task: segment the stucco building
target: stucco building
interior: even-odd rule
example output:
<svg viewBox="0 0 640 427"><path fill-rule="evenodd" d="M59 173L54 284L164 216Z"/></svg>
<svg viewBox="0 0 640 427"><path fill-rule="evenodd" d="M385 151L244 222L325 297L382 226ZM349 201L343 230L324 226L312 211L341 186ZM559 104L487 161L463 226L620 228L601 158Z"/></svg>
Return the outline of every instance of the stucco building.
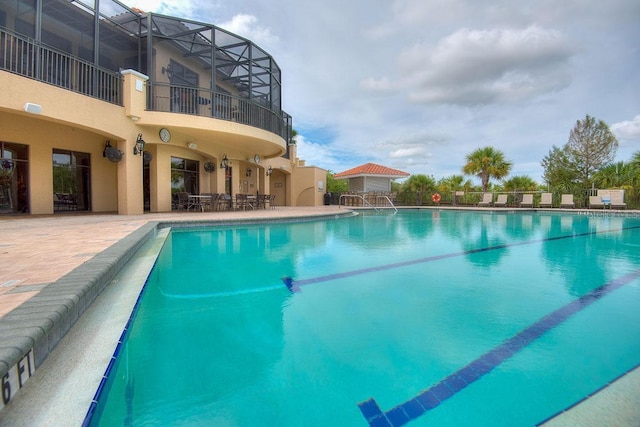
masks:
<svg viewBox="0 0 640 427"><path fill-rule="evenodd" d="M176 208L175 193L275 194L277 205L322 205L326 170L307 166L298 159L292 136L292 118L282 108L282 77L280 68L270 55L249 40L209 24L130 9L114 0L67 1L0 0L0 189L0 213L47 214L72 211L134 213L171 211Z"/></svg>
<svg viewBox="0 0 640 427"><path fill-rule="evenodd" d="M402 171L373 163L367 163L336 174L335 173L334 178L348 181L349 191L359 193L378 192L391 192L391 182L397 179L407 178L410 174Z"/></svg>

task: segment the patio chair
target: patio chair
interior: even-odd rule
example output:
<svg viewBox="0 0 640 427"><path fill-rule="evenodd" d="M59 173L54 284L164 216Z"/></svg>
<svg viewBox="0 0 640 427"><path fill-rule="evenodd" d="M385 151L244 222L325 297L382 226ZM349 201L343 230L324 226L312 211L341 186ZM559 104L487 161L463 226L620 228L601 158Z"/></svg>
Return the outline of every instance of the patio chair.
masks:
<svg viewBox="0 0 640 427"><path fill-rule="evenodd" d="M494 204L495 207L506 207L507 205L507 203L508 195L504 194L499 194L495 203Z"/></svg>
<svg viewBox="0 0 640 427"><path fill-rule="evenodd" d="M270 195L262 194L258 194L257 197L257 207L258 209L263 208L261 209L266 209L266 204L268 200L269 196Z"/></svg>
<svg viewBox="0 0 640 427"><path fill-rule="evenodd" d="M248 205L247 194L237 193L235 196L235 208L238 210L243 209L241 210L246 210L246 209Z"/></svg>
<svg viewBox="0 0 640 427"><path fill-rule="evenodd" d="M186 192L178 192L177 194L176 192L177 199L176 204L177 210L181 211L184 210L189 210L189 194Z"/></svg>
<svg viewBox="0 0 640 427"><path fill-rule="evenodd" d="M217 199L216 206L217 210L228 210L232 209L233 205L233 203L232 199L230 195L226 193L219 193Z"/></svg>
<svg viewBox="0 0 640 427"><path fill-rule="evenodd" d="M276 196L277 195L273 194L269 196L269 200L268 202L271 209L275 209L275 200Z"/></svg>
<svg viewBox="0 0 640 427"><path fill-rule="evenodd" d="M216 197L213 193L201 193L201 196L205 196L200 199L200 207L203 212L206 211L212 211L213 209L214 202Z"/></svg>
<svg viewBox="0 0 640 427"><path fill-rule="evenodd" d="M589 205L590 209L595 209L599 208L604 209L605 205L602 200L601 197L597 196L589 196Z"/></svg>
<svg viewBox="0 0 640 427"><path fill-rule="evenodd" d="M542 193L541 196L541 200L539 204L540 209L541 208L545 207L552 208L552 193Z"/></svg>
<svg viewBox="0 0 640 427"><path fill-rule="evenodd" d="M624 193L621 191L612 191L611 196L611 202L610 207L613 209L624 209L626 208L626 204L624 201Z"/></svg>
<svg viewBox="0 0 640 427"><path fill-rule="evenodd" d="M563 208L574 208L575 204L573 198L573 194L562 194L561 199L560 207Z"/></svg>
<svg viewBox="0 0 640 427"><path fill-rule="evenodd" d="M492 205L493 201L493 193L485 193L483 194L483 198L478 204L478 206L484 206L488 207Z"/></svg>
<svg viewBox="0 0 640 427"><path fill-rule="evenodd" d="M533 194L523 194L522 200L519 204L520 207L528 207L533 208Z"/></svg>

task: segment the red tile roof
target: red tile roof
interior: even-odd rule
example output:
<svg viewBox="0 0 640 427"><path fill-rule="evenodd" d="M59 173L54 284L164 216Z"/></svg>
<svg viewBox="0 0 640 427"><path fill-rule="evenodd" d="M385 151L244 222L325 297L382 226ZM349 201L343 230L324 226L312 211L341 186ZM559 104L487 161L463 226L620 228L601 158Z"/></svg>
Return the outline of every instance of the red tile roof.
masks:
<svg viewBox="0 0 640 427"><path fill-rule="evenodd" d="M410 175L409 173L372 163L367 163L334 175L334 178L340 179L341 178L346 178L360 176L382 176L394 178L406 177Z"/></svg>

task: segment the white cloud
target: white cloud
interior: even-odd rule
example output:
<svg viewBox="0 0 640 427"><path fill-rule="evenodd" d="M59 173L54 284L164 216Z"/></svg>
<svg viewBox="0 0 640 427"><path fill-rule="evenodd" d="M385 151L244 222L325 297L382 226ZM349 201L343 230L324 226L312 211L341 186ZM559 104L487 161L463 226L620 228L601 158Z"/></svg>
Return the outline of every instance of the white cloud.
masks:
<svg viewBox="0 0 640 427"><path fill-rule="evenodd" d="M234 16L233 16L231 20L217 24L220 27L250 40L259 45L266 44L271 44L278 41L278 37L272 33L269 28L257 25L258 20L255 16L246 14L239 14Z"/></svg>
<svg viewBox="0 0 640 427"><path fill-rule="evenodd" d="M430 152L424 147L419 147L415 146L413 147L401 148L393 150L389 153L389 157L394 159L399 158L412 158L417 156L422 157L428 158L432 156Z"/></svg>
<svg viewBox="0 0 640 427"><path fill-rule="evenodd" d="M373 92L390 92L394 90L394 86L388 78L377 79L370 77L360 82L360 86L365 90Z"/></svg>
<svg viewBox="0 0 640 427"><path fill-rule="evenodd" d="M521 30L507 29L479 30L461 29L442 39L433 48L427 43L415 44L401 52L398 60L401 75L396 78L401 80L410 100L417 103L438 103L462 105L473 105L526 100L538 95L563 89L571 82L567 64L574 51L560 31L540 28L534 25ZM388 78L365 80L370 84L362 86L368 88L388 87Z"/></svg>
<svg viewBox="0 0 640 427"><path fill-rule="evenodd" d="M640 115L636 115L633 119L616 123L611 126L612 131L621 139L640 139Z"/></svg>
<svg viewBox="0 0 640 427"><path fill-rule="evenodd" d="M192 0L165 0L161 1L155 0L134 0L124 2L131 7L137 8L145 12L153 12L166 15L192 19L197 10Z"/></svg>
<svg viewBox="0 0 640 427"><path fill-rule="evenodd" d="M298 157L305 161L307 165L311 165L315 166L336 172L341 172L346 168L343 168L342 163L337 157L337 151L329 146L307 140L303 134L297 134L296 141Z"/></svg>

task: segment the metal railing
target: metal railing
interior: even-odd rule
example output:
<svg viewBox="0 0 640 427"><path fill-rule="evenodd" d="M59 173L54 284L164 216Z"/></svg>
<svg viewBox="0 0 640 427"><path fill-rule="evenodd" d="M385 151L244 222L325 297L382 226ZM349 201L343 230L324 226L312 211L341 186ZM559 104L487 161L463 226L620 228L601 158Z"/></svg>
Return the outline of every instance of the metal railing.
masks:
<svg viewBox="0 0 640 427"><path fill-rule="evenodd" d="M122 77L120 73L98 67L94 64L49 47L43 45L35 40L15 34L4 29L0 28L0 70L6 71L82 94L103 100L118 105L122 105Z"/></svg>
<svg viewBox="0 0 640 427"><path fill-rule="evenodd" d="M399 212L387 193L379 193L371 192L369 193L363 193L359 194L349 193L340 194L338 205L341 206L360 206L364 207L366 206L374 209L379 213L379 207L390 207L394 209L395 213Z"/></svg>
<svg viewBox="0 0 640 427"><path fill-rule="evenodd" d="M236 122L259 128L277 134L290 143L292 125L291 116L282 111L276 111L250 100L225 93L204 88L198 88L154 82L149 82L147 108L152 111L181 113L209 117Z"/></svg>

